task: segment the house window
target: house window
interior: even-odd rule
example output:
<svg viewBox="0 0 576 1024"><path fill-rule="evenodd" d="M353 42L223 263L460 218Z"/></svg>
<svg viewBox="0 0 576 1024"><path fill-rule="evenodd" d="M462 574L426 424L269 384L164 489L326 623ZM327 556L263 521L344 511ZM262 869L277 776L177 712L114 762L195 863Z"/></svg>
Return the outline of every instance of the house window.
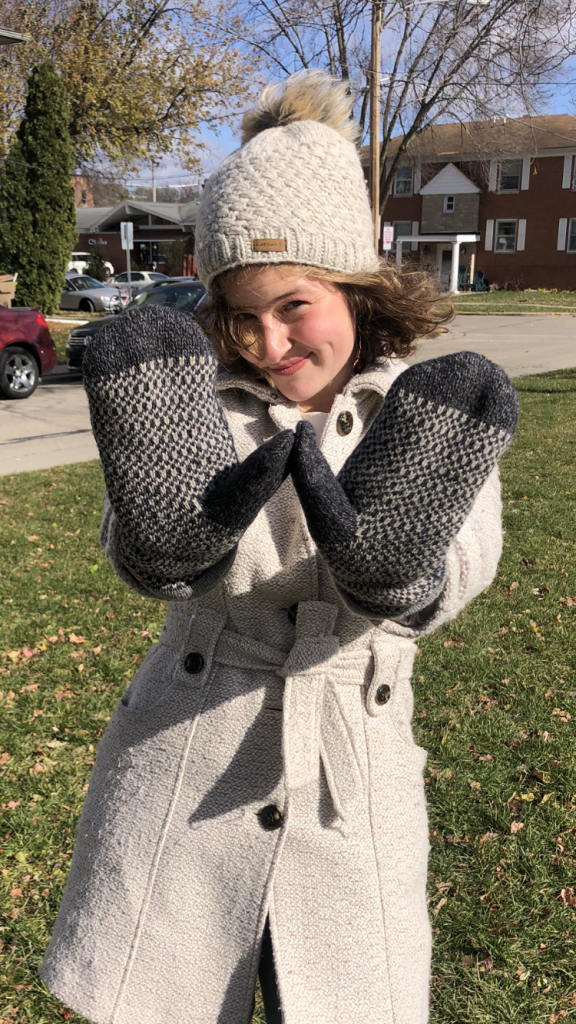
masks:
<svg viewBox="0 0 576 1024"><path fill-rule="evenodd" d="M571 185L572 189L576 191L576 158L572 157L572 166Z"/></svg>
<svg viewBox="0 0 576 1024"><path fill-rule="evenodd" d="M394 194L397 196L411 196L413 193L413 168L410 166L403 166L398 168L395 178Z"/></svg>
<svg viewBox="0 0 576 1024"><path fill-rule="evenodd" d="M522 159L514 160L502 161L499 170L499 192L504 193L519 192L522 168Z"/></svg>
<svg viewBox="0 0 576 1024"><path fill-rule="evenodd" d="M514 220L497 220L496 224L494 252L501 252L512 253L516 251L516 244L517 222Z"/></svg>
<svg viewBox="0 0 576 1024"><path fill-rule="evenodd" d="M570 253L576 253L576 219L571 219L569 222L567 251Z"/></svg>
<svg viewBox="0 0 576 1024"><path fill-rule="evenodd" d="M410 221L403 221L399 222L394 222L394 240L400 237L410 236L412 232L412 225Z"/></svg>
<svg viewBox="0 0 576 1024"><path fill-rule="evenodd" d="M453 213L455 209L455 196L444 196L444 213Z"/></svg>

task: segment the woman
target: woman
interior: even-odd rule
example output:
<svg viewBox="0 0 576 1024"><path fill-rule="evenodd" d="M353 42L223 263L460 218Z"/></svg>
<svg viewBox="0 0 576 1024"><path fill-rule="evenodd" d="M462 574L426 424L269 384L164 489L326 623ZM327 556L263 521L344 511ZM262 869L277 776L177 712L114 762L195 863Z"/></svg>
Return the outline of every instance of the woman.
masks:
<svg viewBox="0 0 576 1024"><path fill-rule="evenodd" d="M416 336L434 332L443 318L433 310L434 288L417 274L400 280L376 259L371 217L344 85L321 75L307 75L264 95L260 109L245 119L245 142L208 180L200 204L197 232L198 271L210 294L202 317L214 348L190 317L157 308L133 312L100 333L86 355L86 384L108 492L102 538L117 574L140 593L170 601L164 630L117 707L99 750L80 825L67 888L42 970L44 981L67 1005L99 1024L248 1024L259 970L268 1021L293 1024L423 1024L427 1020L430 936L425 893L428 840L422 773L427 754L412 741L410 676L418 637L455 615L492 580L501 551L500 498L496 462L515 432L516 398L503 372L470 352L408 368L395 357L408 354Z"/></svg>

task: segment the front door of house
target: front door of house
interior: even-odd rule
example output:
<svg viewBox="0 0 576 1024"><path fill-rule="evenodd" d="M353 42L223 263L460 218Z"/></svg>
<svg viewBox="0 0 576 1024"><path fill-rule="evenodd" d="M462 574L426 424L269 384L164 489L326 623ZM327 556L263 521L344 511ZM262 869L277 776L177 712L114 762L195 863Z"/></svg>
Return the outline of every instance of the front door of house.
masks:
<svg viewBox="0 0 576 1024"><path fill-rule="evenodd" d="M439 254L439 270L440 282L443 289L447 291L450 287L450 281L452 265L452 258L453 252L452 247L448 248L443 248Z"/></svg>

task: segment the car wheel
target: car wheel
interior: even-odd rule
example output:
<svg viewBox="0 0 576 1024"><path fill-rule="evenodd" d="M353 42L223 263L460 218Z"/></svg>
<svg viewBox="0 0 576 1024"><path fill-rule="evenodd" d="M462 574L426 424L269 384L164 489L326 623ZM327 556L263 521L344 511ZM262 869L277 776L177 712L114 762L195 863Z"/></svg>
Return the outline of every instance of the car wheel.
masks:
<svg viewBox="0 0 576 1024"><path fill-rule="evenodd" d="M82 299L79 306L79 309L84 312L91 313L94 311L94 307L92 303L89 299Z"/></svg>
<svg viewBox="0 0 576 1024"><path fill-rule="evenodd" d="M23 399L28 397L36 390L39 380L39 368L35 359L26 349L16 346L10 346L0 353L0 396L6 399Z"/></svg>

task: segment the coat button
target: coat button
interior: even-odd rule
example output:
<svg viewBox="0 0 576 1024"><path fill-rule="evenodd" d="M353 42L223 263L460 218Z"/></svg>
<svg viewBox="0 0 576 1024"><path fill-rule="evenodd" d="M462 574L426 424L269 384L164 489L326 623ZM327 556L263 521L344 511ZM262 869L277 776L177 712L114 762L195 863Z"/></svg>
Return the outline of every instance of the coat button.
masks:
<svg viewBox="0 0 576 1024"><path fill-rule="evenodd" d="M377 688L375 696L375 700L378 705L382 705L386 704L389 700L391 695L391 690L390 686L386 684L382 684Z"/></svg>
<svg viewBox="0 0 576 1024"><path fill-rule="evenodd" d="M351 412L345 411L338 415L336 423L336 428L339 435L344 436L348 435L352 431L353 425L353 416Z"/></svg>
<svg viewBox="0 0 576 1024"><path fill-rule="evenodd" d="M187 672L191 674L198 674L204 669L204 657L198 652L191 652L186 657L184 661L184 667Z"/></svg>
<svg viewBox="0 0 576 1024"><path fill-rule="evenodd" d="M288 619L291 624L294 625L296 624L298 609L298 603L295 603L289 608L288 613Z"/></svg>
<svg viewBox="0 0 576 1024"><path fill-rule="evenodd" d="M275 805L271 804L262 808L258 813L258 817L261 827L267 831L272 831L281 827L284 820L283 812Z"/></svg>

